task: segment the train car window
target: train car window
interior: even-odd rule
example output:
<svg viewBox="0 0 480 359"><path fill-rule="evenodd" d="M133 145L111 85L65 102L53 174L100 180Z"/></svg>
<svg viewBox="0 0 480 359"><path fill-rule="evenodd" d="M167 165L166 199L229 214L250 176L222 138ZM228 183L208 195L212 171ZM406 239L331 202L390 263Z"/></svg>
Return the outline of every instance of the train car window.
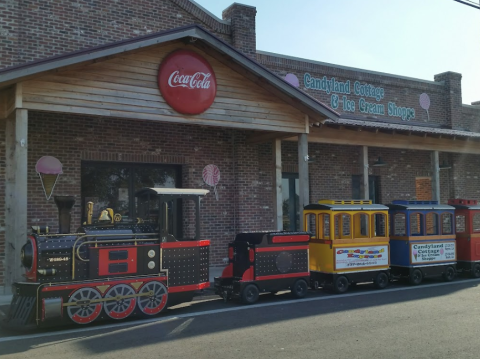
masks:
<svg viewBox="0 0 480 359"><path fill-rule="evenodd" d="M304 230L307 232L311 233L312 239L316 239L319 238L319 234L317 230L316 215L315 213L305 213L304 216Z"/></svg>
<svg viewBox="0 0 480 359"><path fill-rule="evenodd" d="M321 217L321 221L323 224L323 235L324 239L329 239L330 237L330 215L326 214L322 214ZM320 215L319 218L320 220Z"/></svg>
<svg viewBox="0 0 480 359"><path fill-rule="evenodd" d="M426 214L426 234L429 235L438 235L439 231L438 214L433 212L430 212Z"/></svg>
<svg viewBox="0 0 480 359"><path fill-rule="evenodd" d="M463 215L457 215L455 219L456 234L457 233L464 233L466 230L466 217Z"/></svg>
<svg viewBox="0 0 480 359"><path fill-rule="evenodd" d="M423 235L423 227L424 227L423 223L424 221L423 214L419 213L411 213L410 216L410 235L413 236L419 236Z"/></svg>
<svg viewBox="0 0 480 359"><path fill-rule="evenodd" d="M352 229L351 216L345 213L341 213L334 216L335 234L335 239L351 239L352 237L352 232L351 227Z"/></svg>
<svg viewBox="0 0 480 359"><path fill-rule="evenodd" d="M397 213L394 215L393 228L393 234L396 236L406 236L406 217L405 213Z"/></svg>
<svg viewBox="0 0 480 359"><path fill-rule="evenodd" d="M450 213L443 213L441 217L442 218L441 222L442 228L442 234L444 235L453 234L453 215Z"/></svg>
<svg viewBox="0 0 480 359"><path fill-rule="evenodd" d="M372 215L371 216L372 222L371 227L374 231L372 237L386 237L386 215L382 213L376 213Z"/></svg>
<svg viewBox="0 0 480 359"><path fill-rule="evenodd" d="M370 237L369 230L369 215L365 213L357 213L355 214L354 215L354 230L355 238L366 238Z"/></svg>
<svg viewBox="0 0 480 359"><path fill-rule="evenodd" d="M480 233L480 212L476 212L478 213L474 213L472 220L472 227L473 225L472 232L478 233L479 231Z"/></svg>

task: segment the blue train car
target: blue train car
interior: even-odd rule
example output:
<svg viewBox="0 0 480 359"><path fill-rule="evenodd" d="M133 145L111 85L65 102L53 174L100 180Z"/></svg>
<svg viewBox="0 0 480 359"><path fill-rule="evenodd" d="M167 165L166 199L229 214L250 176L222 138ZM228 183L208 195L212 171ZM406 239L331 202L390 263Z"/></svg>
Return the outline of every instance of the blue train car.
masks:
<svg viewBox="0 0 480 359"><path fill-rule="evenodd" d="M418 201L396 200L389 204L390 227L391 231L390 242L390 255L391 273L393 278L408 278L411 284L416 285L420 284L425 277L442 276L445 281L450 281L455 278L456 270L456 247L454 225L454 214L455 208L451 206L438 204L438 201Z"/></svg>

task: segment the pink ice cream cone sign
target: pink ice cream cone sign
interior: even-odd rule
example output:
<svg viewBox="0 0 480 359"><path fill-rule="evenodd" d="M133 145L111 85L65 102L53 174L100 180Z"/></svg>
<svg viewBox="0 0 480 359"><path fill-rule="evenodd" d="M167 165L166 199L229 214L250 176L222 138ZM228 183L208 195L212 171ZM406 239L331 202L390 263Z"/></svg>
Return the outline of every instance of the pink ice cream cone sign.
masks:
<svg viewBox="0 0 480 359"><path fill-rule="evenodd" d="M205 166L202 173L203 179L206 184L214 187L214 191L216 199L217 201L218 199L218 193L216 187L216 186L219 182L220 178L220 172L217 166L212 164Z"/></svg>
<svg viewBox="0 0 480 359"><path fill-rule="evenodd" d="M56 158L51 156L42 156L37 162L35 168L37 174L39 175L45 195L47 200L49 200L52 194L59 175L63 173L62 169L62 165L60 161Z"/></svg>

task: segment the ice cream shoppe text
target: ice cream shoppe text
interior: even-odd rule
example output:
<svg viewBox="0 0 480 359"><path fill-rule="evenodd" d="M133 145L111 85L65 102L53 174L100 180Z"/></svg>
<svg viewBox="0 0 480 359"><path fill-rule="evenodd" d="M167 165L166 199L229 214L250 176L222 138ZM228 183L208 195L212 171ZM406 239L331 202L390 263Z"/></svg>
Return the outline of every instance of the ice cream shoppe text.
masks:
<svg viewBox="0 0 480 359"><path fill-rule="evenodd" d="M411 262L414 263L430 262L449 261L449 260L454 261L456 260L455 242L435 242L433 243L427 243L411 244Z"/></svg>
<svg viewBox="0 0 480 359"><path fill-rule="evenodd" d="M385 98L385 88L375 86L367 83L362 83L359 81L338 81L335 77L327 78L327 76L320 78L316 78L305 72L304 77L304 84L307 89L323 91L330 95L330 105L332 109L355 113L357 110L363 114L376 115L386 115L400 118L405 121L409 121L415 118L415 109L407 107L400 106L391 101L386 105L379 102ZM356 102L348 97L352 93L356 96L360 96L360 99Z"/></svg>

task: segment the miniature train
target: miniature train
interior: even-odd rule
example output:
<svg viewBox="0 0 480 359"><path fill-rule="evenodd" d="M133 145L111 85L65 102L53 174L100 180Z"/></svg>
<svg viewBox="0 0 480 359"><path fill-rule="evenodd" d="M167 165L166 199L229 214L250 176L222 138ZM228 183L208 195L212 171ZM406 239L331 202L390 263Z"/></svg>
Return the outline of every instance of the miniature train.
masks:
<svg viewBox="0 0 480 359"><path fill-rule="evenodd" d="M207 190L188 189L144 188L136 193L138 218L129 224L110 209L103 210L96 223L92 223L93 204L89 201L87 220L76 233L70 233L70 210L74 202L72 197L55 197L59 212L59 234L50 234L47 227L34 227L22 249L22 264L26 268L25 281L14 283L12 302L4 324L11 328L23 328L31 325L44 326L66 323L86 324L107 319L124 319L134 315L151 316L161 313L166 307L191 300L196 291L209 287L209 241L200 237L200 198L207 194ZM442 276L448 282L459 272L466 272L476 278L480 278L480 208L476 201L456 199L443 206L433 201L394 201L386 206L360 200L343 201L325 200L304 207L304 232L273 231L240 233L228 247L228 265L214 281L214 291L226 301L237 297L246 304L256 303L261 292L290 290L294 298L304 298L310 288L329 287L337 293L345 293L352 284L371 281L377 289L385 288L392 279L406 278L414 285L420 284L425 277ZM179 203L186 218L183 236L175 238L170 227L177 222L172 203Z"/></svg>

